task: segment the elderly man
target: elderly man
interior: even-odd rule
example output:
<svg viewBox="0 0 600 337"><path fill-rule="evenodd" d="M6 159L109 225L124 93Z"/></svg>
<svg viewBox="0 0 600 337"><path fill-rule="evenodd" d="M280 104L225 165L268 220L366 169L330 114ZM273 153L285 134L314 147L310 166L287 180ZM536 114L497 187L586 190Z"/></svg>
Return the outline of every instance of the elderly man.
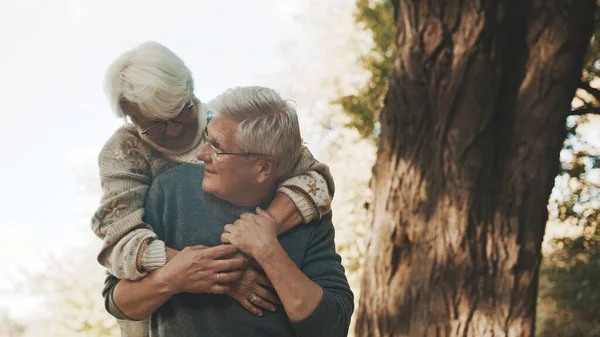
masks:
<svg viewBox="0 0 600 337"><path fill-rule="evenodd" d="M140 281L117 280L109 275L106 292L107 310L116 317L123 319L139 319L151 315L151 336L320 336L346 336L353 308L353 296L344 273L340 257L335 250L333 227L330 214L308 225L298 226L278 237L276 222L263 210L275 196L278 181L289 172L300 155L301 139L295 110L272 89L257 87L243 87L229 90L212 103L217 113L206 129L206 142L197 155L204 165L183 165L165 172L153 182L146 201L146 220L167 245L182 251L163 267ZM251 314L230 297L224 295L236 290L247 271L247 259L236 254L239 248L265 276L262 280L263 288L248 298L248 303L268 303L262 307L269 310L261 317ZM275 303L278 307L271 307L268 302ZM256 214L247 213L256 210Z"/></svg>

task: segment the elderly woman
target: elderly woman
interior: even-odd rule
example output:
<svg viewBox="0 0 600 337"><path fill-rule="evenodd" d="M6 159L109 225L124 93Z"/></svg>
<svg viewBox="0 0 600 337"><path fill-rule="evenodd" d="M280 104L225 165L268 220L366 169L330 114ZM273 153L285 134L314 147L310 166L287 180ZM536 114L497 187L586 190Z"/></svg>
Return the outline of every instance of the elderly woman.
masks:
<svg viewBox="0 0 600 337"><path fill-rule="evenodd" d="M92 220L92 231L105 241L97 260L120 279L139 280L150 272L163 266L178 253L164 244L144 221L144 197L154 178L166 170L183 163L201 163L194 155L204 143L203 133L211 109L195 97L192 74L181 59L165 46L155 42L147 42L130 51L124 53L108 68L105 81L106 91L112 108L118 117L128 117L132 123L120 127L106 144L99 155L100 178L103 191L101 203ZM290 174L280 181L276 196L267 211L277 221L279 233L285 232L302 222L309 223L329 212L334 189L333 181L327 166L316 161L306 149L299 158ZM249 306L246 296L262 285L254 280L244 280L247 290L230 295L248 310L256 314L261 313L260 309L272 309L268 298L258 302L260 307ZM139 330L141 322L135 327L127 330ZM198 225L203 225L200 217Z"/></svg>

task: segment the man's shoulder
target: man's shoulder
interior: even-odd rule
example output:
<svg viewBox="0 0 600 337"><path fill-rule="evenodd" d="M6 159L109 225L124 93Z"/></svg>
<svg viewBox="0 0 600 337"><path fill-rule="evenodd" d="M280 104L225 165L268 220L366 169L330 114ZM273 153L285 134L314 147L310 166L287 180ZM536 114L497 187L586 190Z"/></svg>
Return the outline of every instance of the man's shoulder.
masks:
<svg viewBox="0 0 600 337"><path fill-rule="evenodd" d="M200 164L182 164L165 171L156 177L153 182L150 189L156 191L161 190L161 193L165 195L180 194L186 194L193 190L202 189L201 185L202 183L204 172L204 167Z"/></svg>
<svg viewBox="0 0 600 337"><path fill-rule="evenodd" d="M174 185L183 184L188 185L196 181L201 182L203 178L204 172L204 166L201 164L182 164L175 167L169 169L163 172L155 178L155 182L160 184L164 186L166 184L171 185L176 184Z"/></svg>
<svg viewBox="0 0 600 337"><path fill-rule="evenodd" d="M316 240L321 240L325 237L330 236L333 238L335 237L335 228L333 224L332 217L332 212L329 212L321 217L321 219L315 220L305 225L310 228L310 235L309 242Z"/></svg>
<svg viewBox="0 0 600 337"><path fill-rule="evenodd" d="M305 250L310 248L313 245L327 237L335 238L335 229L333 225L331 212L322 217L321 219L317 219L307 224L300 224L289 231L281 235L280 239L285 242L288 243L296 249L300 246L304 247Z"/></svg>
<svg viewBox="0 0 600 337"><path fill-rule="evenodd" d="M327 230L332 229L334 228L332 218L332 212L329 212L321 217L320 219L316 219L307 224L306 225L312 228L313 228L313 230L318 228L322 229L326 228Z"/></svg>

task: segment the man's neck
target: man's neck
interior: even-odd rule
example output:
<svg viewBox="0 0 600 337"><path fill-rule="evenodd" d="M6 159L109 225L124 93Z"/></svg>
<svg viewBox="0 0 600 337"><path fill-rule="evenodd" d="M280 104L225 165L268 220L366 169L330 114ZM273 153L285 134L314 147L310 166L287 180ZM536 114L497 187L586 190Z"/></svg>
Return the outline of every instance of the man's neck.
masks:
<svg viewBox="0 0 600 337"><path fill-rule="evenodd" d="M238 206L250 208L261 207L267 207L274 198L277 192L277 181L273 180L265 183L250 187L250 186L246 189L247 193L239 193L231 198L231 200L226 200L231 203Z"/></svg>
<svg viewBox="0 0 600 337"><path fill-rule="evenodd" d="M231 200L230 203L238 206L250 208L260 207L263 208L268 206L275 196L276 192L275 188L270 190L262 192L253 192L245 196L240 196L235 200Z"/></svg>

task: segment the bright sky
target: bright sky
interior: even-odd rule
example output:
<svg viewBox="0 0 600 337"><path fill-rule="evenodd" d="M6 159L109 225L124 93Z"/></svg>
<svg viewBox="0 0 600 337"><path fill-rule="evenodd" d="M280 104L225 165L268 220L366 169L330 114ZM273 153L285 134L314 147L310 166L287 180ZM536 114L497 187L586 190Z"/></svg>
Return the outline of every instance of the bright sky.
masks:
<svg viewBox="0 0 600 337"><path fill-rule="evenodd" d="M6 274L23 265L35 266L41 263L39 256L68 250L76 246L85 246L99 242L89 230L89 219L99 199L96 162L98 151L121 122L112 115L102 90L103 73L109 63L122 52L148 40L155 40L165 44L181 56L194 73L196 81L196 95L206 101L230 86L256 83L256 77L274 72L281 61L277 55L278 45L288 35L295 0L220 0L216 1L94 0L1 0L0 5L0 39L2 46L0 56L0 110L3 130L0 134L0 143L3 159L0 168L0 200L2 219L0 223L0 311L14 308L15 302L7 295L8 279Z"/></svg>

